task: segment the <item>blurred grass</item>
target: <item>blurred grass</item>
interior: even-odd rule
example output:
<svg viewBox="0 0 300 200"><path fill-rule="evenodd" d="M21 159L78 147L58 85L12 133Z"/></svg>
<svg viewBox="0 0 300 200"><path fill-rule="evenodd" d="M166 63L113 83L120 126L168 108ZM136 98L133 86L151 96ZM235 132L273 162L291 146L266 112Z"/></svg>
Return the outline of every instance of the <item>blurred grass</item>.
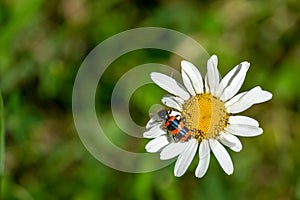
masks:
<svg viewBox="0 0 300 200"><path fill-rule="evenodd" d="M299 112L300 104L299 76L300 72L300 4L297 0L273 1L232 0L228 1L177 1L171 2L159 0L149 1L92 0L88 1L78 0L47 1L39 0L21 0L11 1L0 1L0 87L5 105L5 139L6 143L5 158L5 163L1 199L203 199L300 199L300 160L298 155L300 150L300 116ZM81 63L87 54L99 43L111 36L125 30L144 26L156 26L174 29L190 36L202 44L209 53L218 55L220 73L224 76L226 72L241 61L247 60L252 64L241 91L245 91L258 84L273 93L273 99L268 103L254 106L243 114L257 118L265 132L262 136L254 138L242 138L244 149L239 153L230 152L235 166L234 175L226 176L213 157L208 172L203 179L195 179L194 174L197 158L182 178L173 177L173 165L159 171L142 174L129 174L113 170L101 164L90 155L80 141L73 125L71 109L71 95L74 78ZM101 88L97 91L96 106L99 116L109 122L105 128L114 142L122 147L144 152L143 145L148 141L128 138L111 119L110 98L114 85L125 72L137 65L152 62L167 64L178 67L177 56L157 50L144 50L129 53L116 60L108 69L100 80ZM159 103L164 92L155 86L145 86L136 91L130 102L131 117L142 126L148 119L148 109L153 104Z"/></svg>
<svg viewBox="0 0 300 200"><path fill-rule="evenodd" d="M3 101L1 93L0 94L0 196L1 198L2 190L2 180L4 175L5 157L5 139L4 122L4 110Z"/></svg>

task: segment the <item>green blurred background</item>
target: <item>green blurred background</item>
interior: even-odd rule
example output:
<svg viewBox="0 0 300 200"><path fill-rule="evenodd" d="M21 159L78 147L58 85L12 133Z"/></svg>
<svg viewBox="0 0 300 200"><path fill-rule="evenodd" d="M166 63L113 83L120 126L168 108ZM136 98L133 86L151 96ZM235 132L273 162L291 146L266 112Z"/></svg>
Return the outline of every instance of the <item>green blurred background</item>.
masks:
<svg viewBox="0 0 300 200"><path fill-rule="evenodd" d="M290 199L300 199L300 124L299 105L300 91L299 87L300 61L300 4L298 0L248 1L244 0L216 1L191 1L187 2L159 0L151 1L127 0L101 0L97 1L71 0L0 0L0 87L4 101L6 145L5 154L5 170L2 178L1 193L2 199L141 199ZM117 171L102 164L92 157L81 143L73 124L71 104L72 88L77 71L85 56L98 44L113 35L128 29L145 26L154 26L174 29L192 37L205 47L208 53L218 55L220 72L222 76L234 66L244 60L250 61L251 66L242 89L246 90L258 85L272 92L274 96L270 102L255 106L243 113L257 119L264 130L264 135L254 138L242 138L243 150L239 153L229 152L233 160L235 169L234 174L229 176L224 173L213 157L208 172L202 179L195 178L194 173L197 163L197 158L183 178L173 177L174 164L155 172L140 174L131 174ZM97 96L97 112L103 119L111 117L110 96L114 85L123 74L134 66L151 62L169 64L173 54L158 50L140 50L123 56L114 62L104 75L100 81L102 89ZM148 119L148 110L151 105L160 102L160 98L165 92L152 84L138 89L131 99L130 109L132 117L139 125L145 125ZM115 143L138 152L143 152L147 139L130 139L120 131L114 122L109 121L106 128Z"/></svg>

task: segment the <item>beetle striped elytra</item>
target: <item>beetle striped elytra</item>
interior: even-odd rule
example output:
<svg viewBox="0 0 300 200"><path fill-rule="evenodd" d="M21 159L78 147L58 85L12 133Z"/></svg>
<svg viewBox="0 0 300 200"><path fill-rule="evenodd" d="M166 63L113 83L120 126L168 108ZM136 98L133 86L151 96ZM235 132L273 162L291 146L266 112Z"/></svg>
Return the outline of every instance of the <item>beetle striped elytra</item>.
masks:
<svg viewBox="0 0 300 200"><path fill-rule="evenodd" d="M162 109L164 110L159 111L158 114L161 118L165 120L164 124L163 125L167 130L167 131L171 133L173 137L176 142L181 141L179 142L184 142L190 139L191 138L191 134L189 130L184 124L178 112L170 110L169 111Z"/></svg>

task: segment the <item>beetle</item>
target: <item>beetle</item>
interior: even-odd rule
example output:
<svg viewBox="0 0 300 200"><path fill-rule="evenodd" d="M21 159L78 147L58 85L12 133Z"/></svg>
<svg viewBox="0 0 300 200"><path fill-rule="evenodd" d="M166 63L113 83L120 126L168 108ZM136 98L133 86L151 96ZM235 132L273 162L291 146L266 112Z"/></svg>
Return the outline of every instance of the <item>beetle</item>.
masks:
<svg viewBox="0 0 300 200"><path fill-rule="evenodd" d="M158 114L160 117L161 118L165 120L163 127L167 129L167 131L171 133L173 137L176 142L181 141L179 142L184 142L190 139L191 138L191 134L188 128L186 127L182 121L182 119L178 113L177 115L177 112L171 110L168 111L163 109L164 110L159 111ZM175 114L174 116L173 111Z"/></svg>

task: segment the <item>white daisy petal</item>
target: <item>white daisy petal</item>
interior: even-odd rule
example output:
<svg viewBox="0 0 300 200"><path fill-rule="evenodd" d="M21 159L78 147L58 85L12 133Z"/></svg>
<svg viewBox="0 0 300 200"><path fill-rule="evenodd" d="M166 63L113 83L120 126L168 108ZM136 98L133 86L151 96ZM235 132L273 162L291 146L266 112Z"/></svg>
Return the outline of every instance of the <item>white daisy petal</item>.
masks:
<svg viewBox="0 0 300 200"><path fill-rule="evenodd" d="M242 125L230 124L224 129L230 133L234 135L247 137L251 137L259 135L263 133L263 130L259 127L246 125Z"/></svg>
<svg viewBox="0 0 300 200"><path fill-rule="evenodd" d="M210 160L210 149L209 144L207 140L203 140L200 144L199 149L199 162L195 172L195 176L199 178L203 177L205 174L208 168Z"/></svg>
<svg viewBox="0 0 300 200"><path fill-rule="evenodd" d="M145 131L143 135L144 138L155 138L162 135L166 134L166 132L165 131L161 129L161 124L158 124L154 126L150 129Z"/></svg>
<svg viewBox="0 0 300 200"><path fill-rule="evenodd" d="M182 143L182 142L175 143L173 142L171 143L163 149L162 150L160 154L160 159L162 160L166 160L171 159L177 156L182 153L187 146L189 144L186 142Z"/></svg>
<svg viewBox="0 0 300 200"><path fill-rule="evenodd" d="M260 95L255 101L255 104L262 103L271 99L272 98L272 94L270 92L266 91L263 90Z"/></svg>
<svg viewBox="0 0 300 200"><path fill-rule="evenodd" d="M242 62L227 74L221 82L219 87L221 88L225 88L223 90L222 96L221 94L220 98L222 101L226 101L231 98L238 92L241 87L243 83L250 65L250 63L246 62Z"/></svg>
<svg viewBox="0 0 300 200"><path fill-rule="evenodd" d="M154 114L153 118L152 116L148 122L147 121L146 128L147 130L152 128L153 127L157 125L161 125L163 121L163 119L156 114L155 116Z"/></svg>
<svg viewBox="0 0 300 200"><path fill-rule="evenodd" d="M147 151L148 152L152 153L157 152L162 148L168 144L169 142L166 136L161 136L159 137L158 137L152 140L146 144L145 148Z"/></svg>
<svg viewBox="0 0 300 200"><path fill-rule="evenodd" d="M231 159L230 156L227 151L218 141L214 139L210 139L209 141L210 147L215 156L223 170L229 175L233 173L233 164Z"/></svg>
<svg viewBox="0 0 300 200"><path fill-rule="evenodd" d="M233 104L237 102L241 97L245 95L248 91L244 92L243 92L236 95L225 103L225 106L228 106Z"/></svg>
<svg viewBox="0 0 300 200"><path fill-rule="evenodd" d="M239 139L235 136L231 134L222 132L220 133L220 137L218 138L220 142L228 147L234 151L237 152L241 151L242 147L242 145Z"/></svg>
<svg viewBox="0 0 300 200"><path fill-rule="evenodd" d="M213 55L207 62L207 73L205 77L206 89L208 93L208 91L213 95L215 95L215 91L216 91L219 85L220 78L218 69L217 68L218 63L218 59L216 55Z"/></svg>
<svg viewBox="0 0 300 200"><path fill-rule="evenodd" d="M227 73L223 79L221 81L216 92L216 96L219 96L220 97L223 93L226 88L227 87L228 87L235 76L240 72L243 65L240 64L244 63L245 62L243 62L234 67L231 71Z"/></svg>
<svg viewBox="0 0 300 200"><path fill-rule="evenodd" d="M236 136L236 141L235 146L231 147L229 147L230 149L236 152L240 152L242 149L242 144L238 138Z"/></svg>
<svg viewBox="0 0 300 200"><path fill-rule="evenodd" d="M162 103L166 105L167 107L177 109L175 110L182 111L182 106L183 102L181 98L169 95L164 96L161 100L162 102Z"/></svg>
<svg viewBox="0 0 300 200"><path fill-rule="evenodd" d="M191 82L196 93L198 94L203 93L203 80L201 75L198 69L191 63L186 61L182 61L181 64L182 70L189 78L189 79Z"/></svg>
<svg viewBox="0 0 300 200"><path fill-rule="evenodd" d="M196 95L195 91L191 82L191 81L186 73L183 69L181 69L182 77L183 82L186 88L191 95L194 96Z"/></svg>
<svg viewBox="0 0 300 200"><path fill-rule="evenodd" d="M164 74L155 72L152 72L151 74L151 78L153 81L155 83L163 89L176 96L178 96L185 100L189 99L190 95L189 94L180 83L179 83L174 79Z"/></svg>
<svg viewBox="0 0 300 200"><path fill-rule="evenodd" d="M236 137L234 136L233 135L222 132L221 131L219 137L218 135L218 140L223 144L229 147L235 146L235 144L233 140L235 140L230 136Z"/></svg>
<svg viewBox="0 0 300 200"><path fill-rule="evenodd" d="M262 103L271 99L272 98L272 94L271 93L267 91L261 90L260 94L257 96L252 105L255 104ZM247 92L243 92L235 96L224 104L226 105L224 106L229 107L231 105L232 105L239 101L241 98L242 97L248 92L249 92L248 90ZM256 86L255 88L257 88Z"/></svg>
<svg viewBox="0 0 300 200"><path fill-rule="evenodd" d="M151 118L148 122L147 121L146 128L147 130L150 129L158 124L157 120Z"/></svg>
<svg viewBox="0 0 300 200"><path fill-rule="evenodd" d="M195 139L189 139L191 140L187 141L188 145L183 152L179 155L175 164L174 171L174 175L177 177L179 177L183 175L186 171L188 167L191 163L194 157L197 150L198 145L198 141Z"/></svg>
<svg viewBox="0 0 300 200"><path fill-rule="evenodd" d="M252 106L255 102L257 98L258 98L262 91L260 87L256 87L247 92L236 101L236 99L234 98L225 103L225 107L226 107L228 112L231 113L238 113L243 111L247 109ZM234 102L235 101L237 102Z"/></svg>
<svg viewBox="0 0 300 200"><path fill-rule="evenodd" d="M259 125L259 124L255 119L245 116L230 116L229 119L229 124L240 124L254 126L258 127Z"/></svg>

